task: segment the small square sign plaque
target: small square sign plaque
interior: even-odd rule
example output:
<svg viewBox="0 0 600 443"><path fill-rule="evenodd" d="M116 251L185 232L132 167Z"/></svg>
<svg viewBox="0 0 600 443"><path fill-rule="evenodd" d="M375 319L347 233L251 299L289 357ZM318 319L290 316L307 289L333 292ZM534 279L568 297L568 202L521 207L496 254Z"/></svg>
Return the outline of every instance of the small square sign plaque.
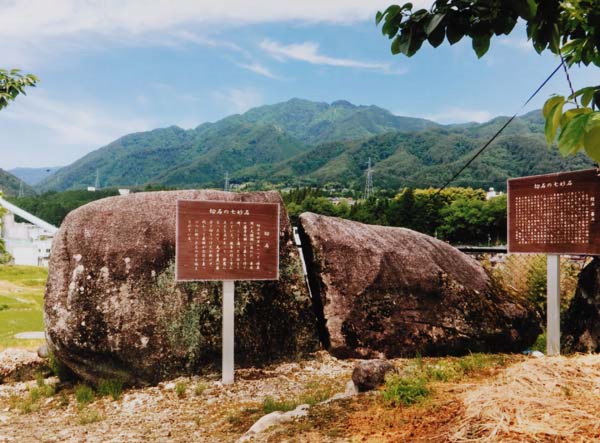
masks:
<svg viewBox="0 0 600 443"><path fill-rule="evenodd" d="M230 280L277 280L279 263L279 203L255 203L220 201L179 200L177 204L176 265L176 277L177 281Z"/></svg>
<svg viewBox="0 0 600 443"><path fill-rule="evenodd" d="M600 219L599 215L600 193L600 178L596 169L526 177L508 180L508 251L512 253L585 254L600 254Z"/></svg>

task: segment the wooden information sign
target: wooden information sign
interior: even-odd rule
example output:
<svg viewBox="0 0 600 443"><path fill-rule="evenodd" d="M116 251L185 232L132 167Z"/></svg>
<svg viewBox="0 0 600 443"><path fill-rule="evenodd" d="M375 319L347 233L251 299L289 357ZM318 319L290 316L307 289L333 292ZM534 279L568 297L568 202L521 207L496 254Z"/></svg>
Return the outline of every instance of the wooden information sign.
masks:
<svg viewBox="0 0 600 443"><path fill-rule="evenodd" d="M596 169L535 176L508 180L508 252L515 253L582 254L600 254L600 215L597 208L600 203L600 178Z"/></svg>
<svg viewBox="0 0 600 443"><path fill-rule="evenodd" d="M178 200L176 218L176 281L202 281L221 280L223 288L223 318L222 381L224 385L234 383L234 280L277 280L279 275L279 203L258 203L188 200Z"/></svg>
<svg viewBox="0 0 600 443"><path fill-rule="evenodd" d="M560 254L584 254L589 255L600 254L600 231L598 207L600 200L600 177L597 169L533 176L508 180L508 253L547 253L547 355L556 355L560 353Z"/></svg>
<svg viewBox="0 0 600 443"><path fill-rule="evenodd" d="M186 200L178 200L177 207L176 273L178 281L235 280L278 280L279 242L279 205L275 203L256 203Z"/></svg>

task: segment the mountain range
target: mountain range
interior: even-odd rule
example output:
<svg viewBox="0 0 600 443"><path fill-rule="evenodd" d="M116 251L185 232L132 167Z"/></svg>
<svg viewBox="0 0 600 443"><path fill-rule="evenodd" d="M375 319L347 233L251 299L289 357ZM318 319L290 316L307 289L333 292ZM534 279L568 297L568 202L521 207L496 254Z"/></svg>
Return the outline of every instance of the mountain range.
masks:
<svg viewBox="0 0 600 443"><path fill-rule="evenodd" d="M54 167L30 168L21 167L15 168L8 170L8 171L19 179L24 181L27 184L31 186L35 186L44 179L51 175L55 172L61 168L54 165Z"/></svg>
<svg viewBox="0 0 600 443"><path fill-rule="evenodd" d="M26 183L21 180L11 173L7 171L0 168L0 194L11 197L20 195L21 193L26 196L31 195L35 195L35 190L30 186Z"/></svg>
<svg viewBox="0 0 600 443"><path fill-rule="evenodd" d="M373 162L373 177L376 188L386 188L440 186L458 170L507 119L499 117L482 124L441 125L425 119L397 116L377 106L358 106L342 100L329 104L293 98L286 102L256 108L187 130L175 126L126 135L44 178L36 187L39 191L81 189L94 184L98 174L101 187L156 185L184 188L195 187L222 187L226 171L232 183L252 188L334 184L340 187L361 188L369 159ZM555 149L548 149L543 136L544 123L539 110L517 118L489 148L453 185L504 189L506 178L589 167L592 163L582 155L564 160Z"/></svg>

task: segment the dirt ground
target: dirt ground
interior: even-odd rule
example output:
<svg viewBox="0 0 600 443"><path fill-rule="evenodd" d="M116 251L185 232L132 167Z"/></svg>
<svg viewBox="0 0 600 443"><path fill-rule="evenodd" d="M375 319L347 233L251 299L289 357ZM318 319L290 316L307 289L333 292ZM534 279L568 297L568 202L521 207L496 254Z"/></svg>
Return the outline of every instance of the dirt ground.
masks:
<svg viewBox="0 0 600 443"><path fill-rule="evenodd" d="M467 441L458 436L465 425L480 430L485 428L486 404L479 417L471 417L474 395L494 387L497 392L520 393L511 383L521 382L513 376L521 370L556 374L557 380L565 376L556 368L571 367L568 393L560 382L555 383L558 395L567 395L569 404L577 405L579 394L588 402L594 398L600 401L600 393L586 386L585 392L577 389L576 376L596 384L595 374L600 373L600 357L581 356L559 360L546 358L536 359L520 356L502 356L502 363L480 368L457 380L445 380L432 383L431 396L411 406L392 405L382 400L381 392L377 391L325 404L317 404L321 400L345 389L355 362L338 360L325 353L318 353L315 358L262 369L238 370L236 385L223 387L218 380L218 374L202 377L182 378L148 388L126 390L117 401L108 397L96 398L84 407L75 399L75 386L67 385L41 398L29 408L25 402L36 380L0 385L0 443L55 442L79 443L122 442L235 442L264 414L264 399L268 397L294 405L309 398L317 398L307 416L289 423L275 426L254 437L249 441L274 443L285 442L323 443L354 442L436 442ZM577 438L572 440L559 433L549 434L542 429L531 435L521 433L489 435L481 432L470 434L474 441L529 441L533 442L600 441L600 434L586 428L576 431ZM540 379L546 386L531 386L534 392L544 395L555 388L545 379ZM600 409L594 417L594 407L586 411L587 419L600 423ZM410 360L399 359L392 361L398 369L415 363ZM498 407L510 415L510 403L515 401L507 395L508 406L498 403ZM436 365L444 359L423 359L430 365ZM50 386L58 380L51 378L38 385ZM554 414L550 408L540 415ZM563 410L559 419L568 419ZM506 429L511 430L510 418ZM528 409L536 406L522 405Z"/></svg>

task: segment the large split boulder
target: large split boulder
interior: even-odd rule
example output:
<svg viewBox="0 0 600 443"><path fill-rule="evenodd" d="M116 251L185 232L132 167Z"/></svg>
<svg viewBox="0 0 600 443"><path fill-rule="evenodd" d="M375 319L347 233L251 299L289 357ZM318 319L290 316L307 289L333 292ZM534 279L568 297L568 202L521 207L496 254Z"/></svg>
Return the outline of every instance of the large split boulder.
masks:
<svg viewBox="0 0 600 443"><path fill-rule="evenodd" d="M516 300L496 287L480 264L451 246L432 237L406 229L369 225L305 212L300 217L300 232L308 268L313 298L323 314L319 321L322 340L334 354L340 357L385 357L410 356L419 353L425 355L460 354L472 351L488 351L499 352L520 351L533 342L540 331L539 318L534 308L523 300Z"/></svg>
<svg viewBox="0 0 600 443"><path fill-rule="evenodd" d="M90 382L118 378L129 384L142 385L183 374L194 373L206 365L221 361L221 284L216 282L190 282L176 283L174 279L176 200L183 199L259 202L275 202L281 204L280 235L280 281L237 282L235 292L236 363L243 365L258 365L282 358L291 358L318 347L315 316L303 278L300 260L292 239L290 224L280 196L275 192L237 193L189 190L179 191L139 193L95 201L72 212L65 219L53 243L45 301L46 332L51 350L69 369Z"/></svg>
<svg viewBox="0 0 600 443"><path fill-rule="evenodd" d="M562 347L564 352L600 352L600 259L596 257L581 271L576 292L563 319Z"/></svg>

